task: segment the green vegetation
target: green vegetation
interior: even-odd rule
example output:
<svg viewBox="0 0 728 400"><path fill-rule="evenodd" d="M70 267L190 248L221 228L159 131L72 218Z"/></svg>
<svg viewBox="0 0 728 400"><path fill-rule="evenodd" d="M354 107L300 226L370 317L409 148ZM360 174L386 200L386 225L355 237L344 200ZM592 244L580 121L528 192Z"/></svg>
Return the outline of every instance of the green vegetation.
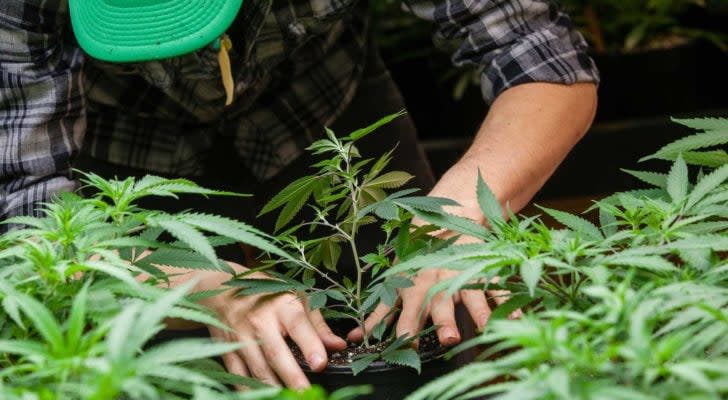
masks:
<svg viewBox="0 0 728 400"><path fill-rule="evenodd" d="M627 171L651 186L647 189L618 193L595 203L590 212L598 213L599 225L576 215L544 208L544 212L564 226L560 229L549 229L539 217L519 217L511 213L507 220L485 184L478 181L479 201L491 227L486 234L477 236L483 243L451 246L427 257L411 258L384 273L394 275L445 265L462 273L438 289L453 292L465 287L511 290L512 298L495 311L483 334L455 350L484 345L480 360L424 387L409 399L467 399L489 394L501 399L723 399L728 393L728 262L728 162L723 146L728 142L728 119L696 119L675 121L701 131L664 147L648 159L674 160L668 174L646 171ZM520 308L526 312L522 319L507 320L508 313ZM491 283L497 275L501 283Z"/></svg>
<svg viewBox="0 0 728 400"><path fill-rule="evenodd" d="M297 394L265 386L254 380L229 374L211 358L239 348L241 344L215 342L209 339L182 339L154 344L149 341L163 329L166 318L180 318L226 329L215 316L194 302L218 292L188 293L194 281L172 290L164 288L170 277L158 267L169 266L182 270L207 269L234 272L226 263L216 257L214 247L233 242L247 243L286 257L269 236L245 224L216 216L187 212L172 214L139 208L138 201L148 196L165 196L172 200L180 194L217 195L235 195L202 188L187 180L147 176L142 179L106 180L94 174L85 174L84 185L93 193L88 199L68 192L43 207L43 217L16 217L3 222L19 228L0 236L0 396L3 400L135 399L325 399L319 388ZM231 390L232 384L253 388L246 392L236 393ZM331 398L347 399L357 388L347 393L340 393Z"/></svg>

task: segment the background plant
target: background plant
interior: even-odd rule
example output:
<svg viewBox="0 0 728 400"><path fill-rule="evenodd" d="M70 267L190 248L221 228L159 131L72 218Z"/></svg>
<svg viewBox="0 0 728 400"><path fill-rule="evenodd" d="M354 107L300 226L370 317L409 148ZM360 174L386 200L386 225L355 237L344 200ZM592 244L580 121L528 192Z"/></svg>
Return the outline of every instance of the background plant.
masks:
<svg viewBox="0 0 728 400"><path fill-rule="evenodd" d="M599 225L576 215L543 208L544 212L563 225L562 229L549 229L539 217L503 217L501 208L481 179L477 185L481 208L489 221L490 231L479 236L482 243L451 246L425 258L411 258L384 273L392 275L445 265L462 273L434 290L455 291L465 287L512 290L512 298L497 310L481 336L456 350L478 345L487 345L479 361L438 380L410 396L414 399L476 398L490 393L499 398L535 399L592 398L656 399L723 398L728 391L725 366L728 361L728 305L726 252L728 248L728 168L722 148L728 141L728 119L696 119L676 121L701 131L664 147L648 158L674 160L669 173L627 171L649 184L651 188L619 193L597 202L592 210L599 214ZM520 320L505 319L511 310L521 307L527 312ZM691 171L686 160L700 168ZM494 276L501 277L500 283L491 283Z"/></svg>
<svg viewBox="0 0 728 400"><path fill-rule="evenodd" d="M701 38L709 40L723 49L726 50L726 36L718 32L688 27L679 20L690 7L707 7L706 0L641 0L631 1L609 0L562 0L561 2L574 20L577 28L587 37L596 53L604 53L609 51L630 52L647 49L668 48L682 43L687 39Z"/></svg>
<svg viewBox="0 0 728 400"><path fill-rule="evenodd" d="M215 316L194 302L218 291L189 293L194 281L173 290L166 289L170 277L159 266L179 268L180 273L203 269L233 272L229 265L217 258L214 247L242 241L286 258L287 254L278 248L271 237L245 224L218 216L189 212L174 214L140 208L137 202L148 196L164 196L173 199L182 194L211 195L237 195L203 188L187 180L147 176L141 179L107 180L93 174L84 174L83 181L91 195L85 198L67 192L42 208L43 217L16 217L2 222L18 228L0 235L0 399L214 399L325 398L318 388L299 394L265 386L253 380L229 374L211 358L239 348L241 344L215 342L209 339L181 339L155 344L151 339L164 328L164 319L181 318L228 330ZM258 389L236 394L231 390L233 384ZM353 389L333 398L350 398L357 391Z"/></svg>

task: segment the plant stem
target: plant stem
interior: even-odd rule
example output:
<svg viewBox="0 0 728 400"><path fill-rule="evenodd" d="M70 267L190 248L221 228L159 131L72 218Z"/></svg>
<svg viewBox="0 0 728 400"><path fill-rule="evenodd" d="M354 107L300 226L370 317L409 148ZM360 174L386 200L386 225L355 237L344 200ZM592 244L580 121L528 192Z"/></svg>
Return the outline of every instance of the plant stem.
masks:
<svg viewBox="0 0 728 400"><path fill-rule="evenodd" d="M361 299L362 291L363 270L359 258L357 245L355 240L358 227L358 222L357 218L358 210L358 201L360 190L357 178L351 178L351 156L348 152L344 154L344 159L346 166L347 183L349 188L350 196L352 203L351 207L352 213L351 230L348 241L351 249L356 269L356 283L355 300L357 311L357 323L362 331L363 343L364 347L369 347L368 333L364 322L365 317Z"/></svg>

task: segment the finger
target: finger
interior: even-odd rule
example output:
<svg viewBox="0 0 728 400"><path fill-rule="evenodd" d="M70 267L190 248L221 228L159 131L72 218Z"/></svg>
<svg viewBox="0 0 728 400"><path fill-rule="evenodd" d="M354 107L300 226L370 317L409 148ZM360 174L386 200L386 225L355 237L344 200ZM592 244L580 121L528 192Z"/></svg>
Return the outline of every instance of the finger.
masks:
<svg viewBox="0 0 728 400"><path fill-rule="evenodd" d="M480 290L462 290L460 293L462 302L479 330L483 330L489 319L492 313L492 312L487 302L484 292Z"/></svg>
<svg viewBox="0 0 728 400"><path fill-rule="evenodd" d="M489 296L491 297L496 304L496 305L500 305L506 302L510 298L511 292L506 290L491 290L493 291L488 291Z"/></svg>
<svg viewBox="0 0 728 400"><path fill-rule="evenodd" d="M421 289L421 287L430 287L430 285L424 285L420 286L416 286L411 290L402 290L402 310L396 328L397 336L407 335L412 336L421 331L429 314L429 304L423 309L424 302L426 295L426 290ZM412 344L416 345L416 342Z"/></svg>
<svg viewBox="0 0 728 400"><path fill-rule="evenodd" d="M299 312L284 312L285 316L281 315L281 320L285 330L291 338L300 348L310 368L317 372L322 371L328 363L326 350L319 336L310 321L307 315L302 308Z"/></svg>
<svg viewBox="0 0 728 400"><path fill-rule="evenodd" d="M437 326L437 335L440 343L446 346L450 346L459 343L460 337L455 319L454 302L452 296L448 296L443 293L439 293L433 300L431 304L431 316L433 324Z"/></svg>
<svg viewBox="0 0 728 400"><path fill-rule="evenodd" d="M275 327L271 326L272 333L263 338L260 346L270 365L287 386L294 389L302 389L311 385L302 370L295 359L288 345L279 332L274 332Z"/></svg>
<svg viewBox="0 0 728 400"><path fill-rule="evenodd" d="M499 306L507 302L510 298L511 292L506 290L502 290L498 291L489 291L489 295L493 298L494 302ZM509 314L508 319L517 319L522 317L522 310L518 309Z"/></svg>
<svg viewBox="0 0 728 400"><path fill-rule="evenodd" d="M227 353L221 356L226 369L229 373L245 377L249 376L247 369L243 361L238 353ZM237 384L236 383L235 388L238 391L246 390L244 386Z"/></svg>
<svg viewBox="0 0 728 400"><path fill-rule="evenodd" d="M384 303L379 303L377 306L366 319L364 323L364 327L369 334L377 324L385 318L387 318L387 325L389 325L393 319L393 315L389 315L391 308ZM361 327L357 327L347 334L347 339L351 341L358 342L363 341L363 333Z"/></svg>
<svg viewBox="0 0 728 400"><path fill-rule="evenodd" d="M249 376L249 373L243 361L238 353L234 352L230 352L222 355L223 364L229 373L241 376ZM209 329L211 337L222 340L226 342L235 342L236 338L231 333L211 326ZM244 388L239 385L235 385L237 390L243 390Z"/></svg>
<svg viewBox="0 0 728 400"><path fill-rule="evenodd" d="M281 383L276 374L267 362L266 357L261 348L254 338L250 337L241 337L240 340L243 344L243 347L238 351L246 365L250 374L253 377L267 384L275 386L281 386Z"/></svg>
<svg viewBox="0 0 728 400"><path fill-rule="evenodd" d="M319 311L316 310L309 313L309 318L318 335L321 339L325 347L331 350L344 350L347 345L346 341L340 337L334 334Z"/></svg>

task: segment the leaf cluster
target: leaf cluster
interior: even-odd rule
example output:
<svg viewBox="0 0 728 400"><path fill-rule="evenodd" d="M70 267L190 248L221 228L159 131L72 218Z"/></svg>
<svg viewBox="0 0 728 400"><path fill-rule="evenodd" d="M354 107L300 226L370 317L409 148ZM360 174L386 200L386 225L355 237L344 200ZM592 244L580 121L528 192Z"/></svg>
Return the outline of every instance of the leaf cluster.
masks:
<svg viewBox="0 0 728 400"><path fill-rule="evenodd" d="M163 196L173 199L182 194L211 195L238 195L203 188L188 180L147 176L141 179L108 180L89 172L82 180L90 196L84 198L72 193L64 193L42 208L40 217L21 216L2 221L15 228L0 236L0 399L19 399L217 399L324 398L322 393L295 394L268 387L254 380L229 374L212 358L239 348L241 344L216 342L210 339L181 339L155 344L152 338L165 327L165 319L178 318L228 330L211 312L194 302L218 292L190 292L195 280L173 289L168 288L177 271L181 274L194 270L234 271L216 255L215 247L236 242L248 243L284 258L289 257L271 237L245 224L218 216L191 212L172 214L138 207L139 200L149 196ZM242 385L254 389L237 395L229 389L233 385Z"/></svg>
<svg viewBox="0 0 728 400"><path fill-rule="evenodd" d="M292 182L266 204L259 214L278 211L276 230L280 232L276 238L287 252L299 256L295 260L276 257L263 265L273 277L267 280L243 278L232 281L230 285L240 288L239 294L291 292L303 297L311 310L320 309L327 319L349 319L364 330L364 347L373 347L373 343L386 341L398 344L397 351L386 351L357 360L355 372L377 359L418 368L419 360L415 352L399 351L400 339L386 333L386 325L381 324L369 332L364 325L365 317L381 302L394 308L398 290L413 285L408 278L395 276L380 280L381 275L391 267L394 258L404 260L444 247L447 243L430 234L436 228L431 225L416 226L411 223L414 217L443 226L452 221L443 211L443 207L457 204L451 200L413 195L416 189L401 189L413 176L403 171L386 171L393 149L374 159L362 158L355 143L403 114L397 113L385 117L366 127L340 137L328 129L326 137L312 143L308 151L323 158L313 166L313 173ZM381 240L374 251L366 252L362 249L359 233L362 227L370 224L380 231ZM310 216L302 215L302 210L308 211ZM483 229L472 223L472 229Z"/></svg>
<svg viewBox="0 0 728 400"><path fill-rule="evenodd" d="M506 289L513 293L503 309L497 309L483 334L455 351L478 345L486 347L481 360L438 380L412 395L412 399L461 399L492 395L496 398L539 399L599 398L649 399L724 398L728 393L728 262L728 164L706 163L723 150L711 150L728 142L726 119L702 119L677 122L702 131L658 150L651 158L674 160L668 173L629 171L653 187L615 194L595 203L591 210L599 215L599 224L563 211L541 208L564 227L556 229L547 227L539 217L522 217L510 214L507 220L481 178L478 184L480 205L491 226L481 243L452 246L430 255L410 259L385 272L389 274L411 273L443 264L462 273L434 290L454 292L463 288ZM518 320L506 319L510 312L521 307L526 315ZM689 170L687 158L701 170Z"/></svg>

